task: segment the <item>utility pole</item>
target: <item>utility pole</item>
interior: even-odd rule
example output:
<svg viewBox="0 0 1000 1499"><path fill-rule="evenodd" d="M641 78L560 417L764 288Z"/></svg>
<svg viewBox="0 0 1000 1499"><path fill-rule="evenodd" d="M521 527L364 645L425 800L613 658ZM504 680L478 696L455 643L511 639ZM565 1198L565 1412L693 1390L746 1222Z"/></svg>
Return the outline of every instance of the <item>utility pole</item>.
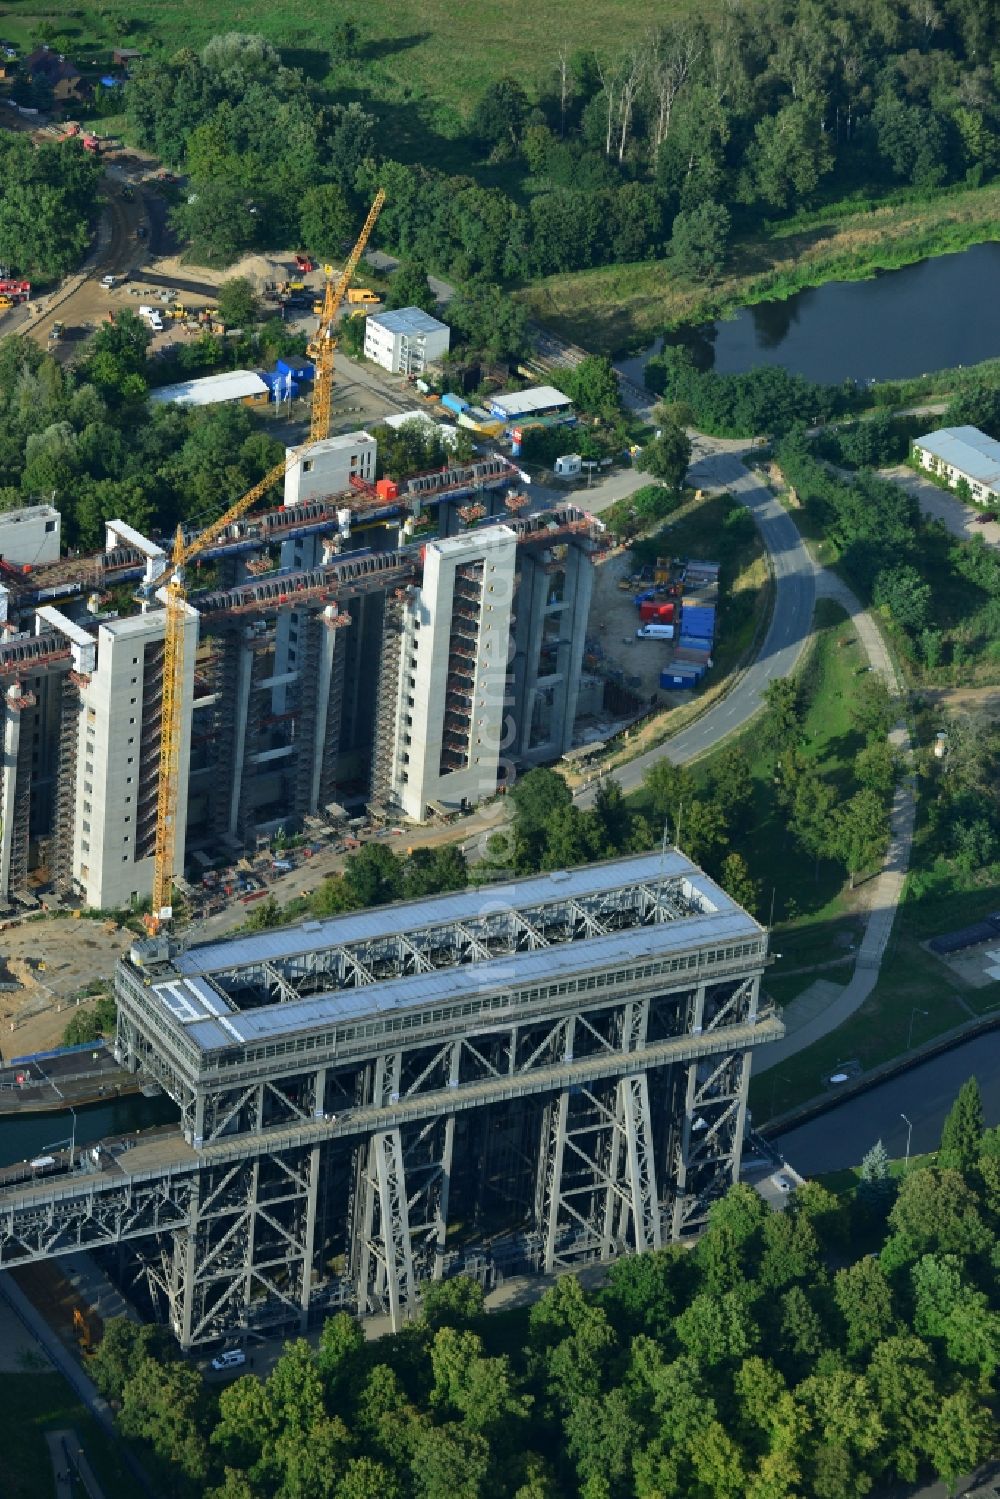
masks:
<svg viewBox="0 0 1000 1499"><path fill-rule="evenodd" d="M900 1117L908 1125L904 1170L908 1171L910 1156L912 1133L912 1122L905 1114L901 1113Z"/></svg>

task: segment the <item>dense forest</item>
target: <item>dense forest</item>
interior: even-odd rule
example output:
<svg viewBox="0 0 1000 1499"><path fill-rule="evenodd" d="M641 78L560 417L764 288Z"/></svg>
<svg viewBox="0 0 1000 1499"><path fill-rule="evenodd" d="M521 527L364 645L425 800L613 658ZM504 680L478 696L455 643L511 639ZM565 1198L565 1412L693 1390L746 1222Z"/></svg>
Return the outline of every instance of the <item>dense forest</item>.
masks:
<svg viewBox="0 0 1000 1499"><path fill-rule="evenodd" d="M938 1155L894 1179L881 1144L872 1146L848 1199L809 1183L773 1212L749 1186L736 1186L711 1209L707 1230L694 1248L671 1247L614 1264L601 1291L586 1292L567 1274L526 1310L484 1316L480 1285L460 1278L425 1287L420 1317L400 1334L370 1342L344 1312L328 1319L316 1342L291 1341L264 1379L250 1373L225 1387L205 1383L197 1369L171 1356L166 1336L119 1318L110 1322L90 1369L103 1392L117 1404L122 1431L137 1441L163 1495L240 1499L665 1499L855 1499L887 1480L939 1476L950 1482L993 1450L997 1431L990 1409L1000 1365L1000 1130L984 1131L978 1087L968 1082L946 1122Z"/></svg>
<svg viewBox="0 0 1000 1499"><path fill-rule="evenodd" d="M390 194L377 234L382 243L464 280L505 281L670 253L680 271L706 277L721 264L732 230L750 231L805 205L900 189L923 194L955 183L978 184L994 176L1000 163L1000 100L995 69L1000 21L989 0L810 0L755 0L710 19L690 18L614 42L601 57L554 42L533 83L508 77L490 83L461 127L461 136L443 143L414 124L403 159L394 159L380 123L378 98L365 94L363 62L349 103L325 92L281 58L262 37L218 36L203 51L147 62L127 88L128 123L140 144L190 174L191 192L177 210L178 225L205 250L229 258L252 247L301 242L324 256L338 250L379 182ZM342 63L357 54L352 28L342 28L334 46ZM466 161L464 172L442 171L433 164L442 158Z"/></svg>
<svg viewBox="0 0 1000 1499"><path fill-rule="evenodd" d="M62 514L64 543L89 549L104 544L103 520L116 515L144 531L167 532L180 521L213 518L279 460L284 448L262 430L251 412L241 405L199 408L147 405L149 329L127 310L97 331L79 365L67 371L28 338L9 336L0 345L0 510L42 499L54 503ZM191 363L214 352L192 345L184 350Z"/></svg>
<svg viewBox="0 0 1000 1499"><path fill-rule="evenodd" d="M0 131L0 263L14 273L42 279L60 277L78 263L90 243L98 207L98 188L102 173L101 164L76 141L35 147L28 136Z"/></svg>

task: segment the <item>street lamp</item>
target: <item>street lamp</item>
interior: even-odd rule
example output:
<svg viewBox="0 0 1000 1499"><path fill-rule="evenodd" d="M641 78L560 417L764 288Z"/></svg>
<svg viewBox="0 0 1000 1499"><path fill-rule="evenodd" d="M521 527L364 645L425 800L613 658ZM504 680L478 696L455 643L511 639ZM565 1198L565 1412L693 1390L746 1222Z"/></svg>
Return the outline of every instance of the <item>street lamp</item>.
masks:
<svg viewBox="0 0 1000 1499"><path fill-rule="evenodd" d="M929 1012L915 1007L912 1011L909 1024L907 1046L908 1051L912 1045L912 1040L913 1028L915 1019L918 1014L922 1016L926 1017Z"/></svg>
<svg viewBox="0 0 1000 1499"><path fill-rule="evenodd" d="M906 1123L908 1127L905 1160L905 1169L908 1170L910 1155L912 1132L913 1125L909 1118L903 1113L899 1116Z"/></svg>

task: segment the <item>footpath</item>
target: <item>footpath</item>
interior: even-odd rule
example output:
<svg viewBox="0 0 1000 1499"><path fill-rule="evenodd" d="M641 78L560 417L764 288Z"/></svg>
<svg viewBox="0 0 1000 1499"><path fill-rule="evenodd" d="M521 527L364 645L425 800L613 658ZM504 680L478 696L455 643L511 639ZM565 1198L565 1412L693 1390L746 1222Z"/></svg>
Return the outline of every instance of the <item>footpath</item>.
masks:
<svg viewBox="0 0 1000 1499"><path fill-rule="evenodd" d="M894 794L890 817L890 842L881 870L871 887L869 912L850 981L842 987L821 979L783 1009L786 1037L754 1054L754 1073L759 1076L839 1028L860 1009L875 988L902 895L911 852L916 816L916 782L911 763L913 747L907 722L901 717L890 732L889 741L905 768ZM863 608L856 595L840 578L824 569L817 569L817 595L837 602L850 616L872 670L882 676L895 700L901 696L901 686L883 638L871 614Z"/></svg>

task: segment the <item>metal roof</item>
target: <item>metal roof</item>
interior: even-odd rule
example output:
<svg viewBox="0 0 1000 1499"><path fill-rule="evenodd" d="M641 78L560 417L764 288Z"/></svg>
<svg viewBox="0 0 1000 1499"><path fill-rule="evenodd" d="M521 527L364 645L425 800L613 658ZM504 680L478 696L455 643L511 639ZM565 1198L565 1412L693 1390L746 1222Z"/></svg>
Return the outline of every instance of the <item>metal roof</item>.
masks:
<svg viewBox="0 0 1000 1499"><path fill-rule="evenodd" d="M490 911L527 907L549 901L589 895L651 881L688 876L692 895L706 915L740 908L682 853L670 848L665 854L649 853L521 879L506 884L481 887L378 907L274 930L193 946L175 957L172 965L181 975L209 974L233 969L269 959L284 958L413 929L468 919Z"/></svg>
<svg viewBox="0 0 1000 1499"><path fill-rule="evenodd" d="M940 429L914 440L914 446L929 453L957 470L960 474L1000 493L1000 444L973 426L966 425Z"/></svg>
<svg viewBox="0 0 1000 1499"><path fill-rule="evenodd" d="M205 1052L314 1030L366 1017L384 1017L398 1010L433 1005L448 1005L471 995L482 997L492 992L606 970L619 964L713 947L720 943L755 940L762 936L760 925L730 901L729 910L628 929L580 942L562 944L456 967L415 974L245 1011L230 1011L218 992L201 976L171 979L151 985L151 991L184 1029L186 1036Z"/></svg>
<svg viewBox="0 0 1000 1499"><path fill-rule="evenodd" d="M409 307L369 315L368 320L369 324L375 324L392 333L410 336L442 332L450 333L449 326L417 307Z"/></svg>
<svg viewBox="0 0 1000 1499"><path fill-rule="evenodd" d="M237 370L156 388L150 391L150 400L157 403L172 403L202 406L268 394L268 386L258 374L247 370Z"/></svg>
<svg viewBox="0 0 1000 1499"><path fill-rule="evenodd" d="M572 405L571 400L552 385L543 385L515 393L490 397L489 404L491 410L511 417L517 415L538 411L543 411L558 407L568 407Z"/></svg>

